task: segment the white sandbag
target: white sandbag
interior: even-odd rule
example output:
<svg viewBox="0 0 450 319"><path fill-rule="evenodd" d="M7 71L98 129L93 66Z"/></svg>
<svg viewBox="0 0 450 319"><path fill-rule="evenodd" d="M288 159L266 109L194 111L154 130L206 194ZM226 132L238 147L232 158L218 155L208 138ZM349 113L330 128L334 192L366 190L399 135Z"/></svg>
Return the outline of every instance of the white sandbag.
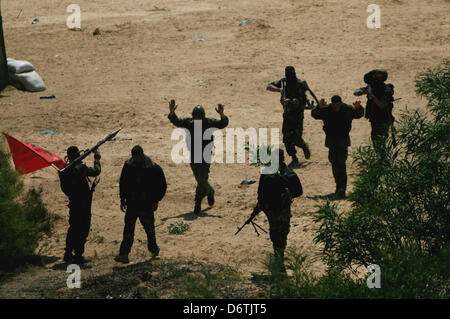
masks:
<svg viewBox="0 0 450 319"><path fill-rule="evenodd" d="M17 74L35 71L35 69L33 65L30 62L22 60L14 60L10 61L7 61L8 71L11 73Z"/></svg>
<svg viewBox="0 0 450 319"><path fill-rule="evenodd" d="M46 89L45 83L36 71L31 71L33 72L29 72L17 74L9 73L10 78L12 83L14 84L14 82L19 83L22 87L21 89L32 92L36 92L43 91Z"/></svg>
<svg viewBox="0 0 450 319"><path fill-rule="evenodd" d="M16 60L12 58L7 58L7 63L14 61Z"/></svg>

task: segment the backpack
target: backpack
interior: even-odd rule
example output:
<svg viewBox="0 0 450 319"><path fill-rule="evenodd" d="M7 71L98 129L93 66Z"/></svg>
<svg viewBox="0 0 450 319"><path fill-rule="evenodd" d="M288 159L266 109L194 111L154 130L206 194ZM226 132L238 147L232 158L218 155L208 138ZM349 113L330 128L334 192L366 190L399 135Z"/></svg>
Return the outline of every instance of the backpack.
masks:
<svg viewBox="0 0 450 319"><path fill-rule="evenodd" d="M279 178L280 177L282 181L282 185L284 185L288 189L290 194L289 194L291 198L295 198L299 197L303 194L303 190L301 182L298 176L292 169L288 168L284 174L279 174Z"/></svg>
<svg viewBox="0 0 450 319"><path fill-rule="evenodd" d="M274 174L261 176L260 185L258 189L258 199L263 206L275 210L281 206L291 205L292 199L303 195L303 189L300 180L295 172L292 169L288 168L282 173L278 172Z"/></svg>

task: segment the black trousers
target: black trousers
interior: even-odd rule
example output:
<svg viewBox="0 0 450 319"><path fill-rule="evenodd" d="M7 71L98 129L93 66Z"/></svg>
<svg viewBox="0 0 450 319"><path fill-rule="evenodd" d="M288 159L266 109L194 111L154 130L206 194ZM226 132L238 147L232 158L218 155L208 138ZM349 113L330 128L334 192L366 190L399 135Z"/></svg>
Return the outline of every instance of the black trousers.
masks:
<svg viewBox="0 0 450 319"><path fill-rule="evenodd" d="M75 252L75 256L80 257L83 255L85 249L85 245L87 238L89 234L91 222L91 207L89 203L85 205L69 205L69 226L66 238L66 254L72 254L72 252Z"/></svg>
<svg viewBox="0 0 450 319"><path fill-rule="evenodd" d="M332 165L332 170L336 185L336 191L341 189L345 191L347 186L347 181L346 162L348 155L348 147L329 147L329 160Z"/></svg>
<svg viewBox="0 0 450 319"><path fill-rule="evenodd" d="M303 149L308 147L302 136L303 134L303 119L294 126L289 124L283 123L282 131L283 135L283 142L285 146L287 152L290 157L295 156L297 152L295 146L299 147Z"/></svg>
<svg viewBox="0 0 450 319"><path fill-rule="evenodd" d="M121 244L119 254L124 255L129 254L131 250L134 240L134 236L137 219L139 219L147 235L148 250L152 253L156 253L158 251L158 247L156 241L155 227L154 224L155 223L154 212L156 209L150 207L147 209L127 209L125 216L125 224L123 234L123 240Z"/></svg>
<svg viewBox="0 0 450 319"><path fill-rule="evenodd" d="M263 210L268 219L269 225L269 235L273 245L274 253L277 256L283 258L285 249L287 245L287 239L290 229L290 223L291 215L290 206L287 206L278 211L267 209Z"/></svg>

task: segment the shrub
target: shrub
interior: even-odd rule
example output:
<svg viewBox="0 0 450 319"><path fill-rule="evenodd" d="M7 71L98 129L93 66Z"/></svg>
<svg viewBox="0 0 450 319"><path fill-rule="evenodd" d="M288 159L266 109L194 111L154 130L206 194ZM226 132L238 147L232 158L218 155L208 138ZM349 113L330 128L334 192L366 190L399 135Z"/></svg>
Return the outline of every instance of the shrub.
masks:
<svg viewBox="0 0 450 319"><path fill-rule="evenodd" d="M298 254L289 256L294 277L271 281L266 290L269 297L274 298L450 298L450 290L450 187L448 182L450 178L449 153L450 139L450 61L445 61L442 67L419 74L416 81L417 93L428 99L428 111L405 112L400 117L392 134L375 147L359 147L354 156L359 172L350 199L352 206L349 212L339 212L336 204L326 203L318 207L316 221L319 225L315 241L322 246L321 257L328 267L326 273L320 276L313 275L305 265L305 258ZM356 273L359 267L367 267L371 264L379 264L381 273L381 288L368 289L366 280Z"/></svg>
<svg viewBox="0 0 450 319"><path fill-rule="evenodd" d="M11 168L9 156L4 150L3 145L0 145L0 268L5 269L11 269L23 262L29 257L33 256L40 240L44 234L50 234L52 219L45 207L41 199L41 189L30 189L25 195L23 186L18 174Z"/></svg>
<svg viewBox="0 0 450 319"><path fill-rule="evenodd" d="M360 147L355 154L355 161L360 170L350 197L353 209L345 216L336 213L336 206L327 203L320 208L317 220L321 225L315 241L324 245L323 251L326 263L333 267L350 269L353 265L362 266L382 262L386 251L404 252L408 247L415 247L421 252L429 254L438 254L450 241L450 189L448 181L450 180L449 150L450 144L450 62L445 62L443 68L429 71L419 76L417 80L417 92L428 99L429 112L416 111L403 114L397 124L397 132L378 147Z"/></svg>
<svg viewBox="0 0 450 319"><path fill-rule="evenodd" d="M189 224L182 222L178 223L169 225L168 228L170 234L182 234L189 230L190 228Z"/></svg>

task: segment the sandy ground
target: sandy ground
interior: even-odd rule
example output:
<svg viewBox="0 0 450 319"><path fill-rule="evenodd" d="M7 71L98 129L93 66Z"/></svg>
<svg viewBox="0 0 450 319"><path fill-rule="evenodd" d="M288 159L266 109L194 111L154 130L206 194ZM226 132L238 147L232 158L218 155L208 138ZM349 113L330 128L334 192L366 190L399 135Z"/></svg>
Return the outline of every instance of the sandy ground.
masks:
<svg viewBox="0 0 450 319"><path fill-rule="evenodd" d="M68 146L90 147L116 128L123 128L118 137L126 139L108 143L101 148L103 171L94 197L92 225L86 248L86 256L111 263L99 263L102 271L116 265L112 259L118 251L123 229L123 213L119 210L118 180L123 163L129 156L132 146L139 144L164 169L169 188L156 214L157 239L161 249L161 259L193 259L230 265L247 273L263 270L263 257L273 249L268 235L257 236L250 226L234 237L235 228L245 221L255 204L257 185L239 187L243 179L258 180L259 170L247 164L212 164L210 180L216 191L216 205L198 217L192 214L195 182L188 164L172 163L171 150L176 143L170 139L173 127L167 118L168 104L165 99L176 98L178 116L188 116L195 104L205 105L207 116L219 118L213 107L223 102L232 128L281 128L281 107L278 94L265 91L267 83L282 77L285 65L294 65L300 78L305 79L317 96L329 100L333 94L340 94L347 103L354 102L353 90L364 85L362 78L364 73L374 68L385 68L390 72L388 81L395 85L395 97L403 98L395 105L394 116L407 109L424 108L425 101L417 97L414 90L414 79L418 72L437 65L449 55L449 0L376 1L381 8L381 29L369 29L366 25L368 1L346 0L296 1L250 0L232 1L194 0L140 1L118 0L77 1L82 11L81 31L69 31L66 25L68 1L50 0L3 0L2 8L7 56L32 62L48 87L47 92L27 93L8 87L0 99L0 129L24 141L37 144L63 157ZM310 145L312 156L298 172L304 187L304 196L294 201L288 246L297 247L311 257L321 248L313 243L316 226L313 221L317 205L324 201L318 197L333 192L335 187L325 147L321 121L316 121L305 111L304 138ZM51 167L23 177L26 186L42 186L45 202L51 212L60 216L51 237L43 240L39 249L42 255L62 257L68 222L67 199L60 190L57 174ZM366 119L353 121L351 151L370 142L370 125ZM143 228L138 224L130 260L137 262L149 259ZM192 228L186 233L178 236L169 234L167 226L183 220ZM350 183L354 178L356 171L350 157L347 163ZM268 229L266 218L261 214L256 221ZM59 135L40 135L45 130L60 131ZM312 269L320 271L325 268L320 262L315 262ZM56 99L42 100L39 96L55 94ZM342 209L351 207L347 201L338 201ZM94 28L100 28L101 35L93 36ZM255 19L243 25L239 23L247 18ZM37 17L40 23L30 24ZM92 156L85 163L92 163Z"/></svg>

